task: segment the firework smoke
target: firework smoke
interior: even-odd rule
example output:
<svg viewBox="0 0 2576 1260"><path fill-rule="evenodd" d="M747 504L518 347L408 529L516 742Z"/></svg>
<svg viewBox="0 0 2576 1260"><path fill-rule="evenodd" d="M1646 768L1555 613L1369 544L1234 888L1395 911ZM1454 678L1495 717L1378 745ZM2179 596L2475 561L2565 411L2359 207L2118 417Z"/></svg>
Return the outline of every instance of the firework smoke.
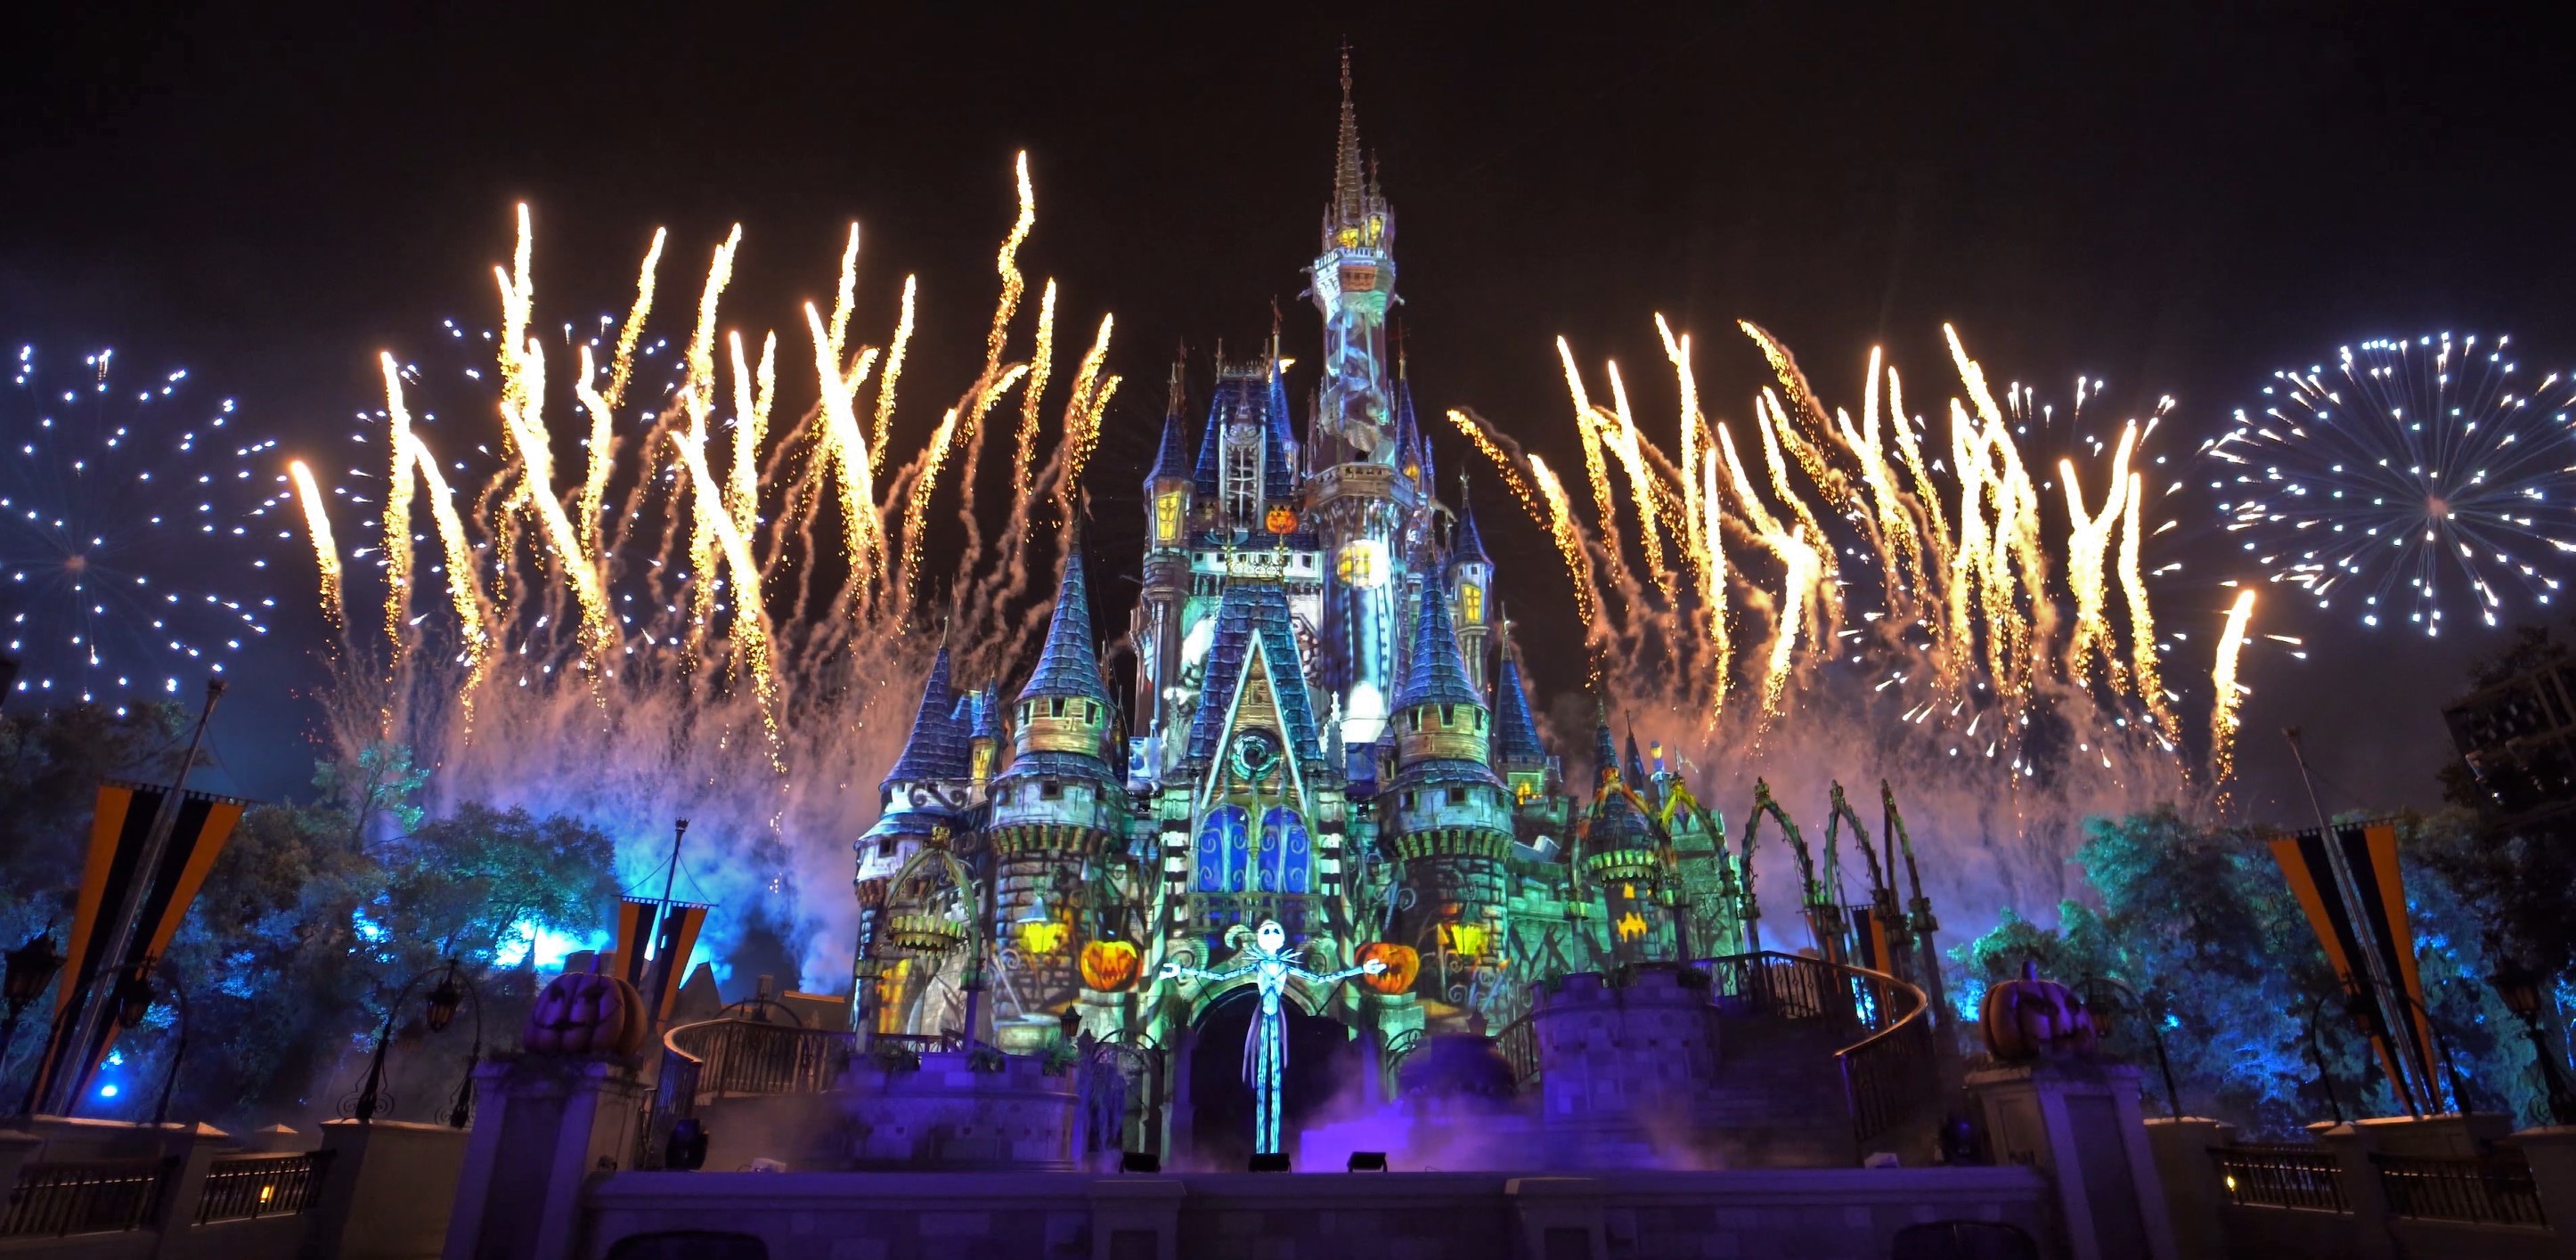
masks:
<svg viewBox="0 0 2576 1260"><path fill-rule="evenodd" d="M1073 483L1120 378L1105 374L1109 320L1073 372L1051 457L1038 460L1057 296L1047 281L1029 359L1010 362L1024 281L1014 261L1036 215L1024 155L1018 168L1019 213L997 260L1001 283L982 366L921 451L887 472L900 375L913 326L915 281L907 276L890 346L851 346L860 250L855 224L842 255L832 311L802 311L816 385L802 413L782 424L776 334L752 357L740 333L719 335L721 300L742 242L739 227L712 253L675 381L661 399L629 399L639 360L665 343L643 340L665 238L656 232L626 321L577 347L570 389L548 379L559 360L536 330L532 222L523 206L512 264L495 270L503 317L497 347L499 467L460 499L405 398L404 372L386 355L387 433L382 501L347 494L383 539L376 566L343 566L321 491L297 468L333 622L346 627L330 733L346 753L382 740L410 744L435 771L432 790L444 801L476 799L584 817L615 834L628 882L660 862L673 818L693 819L680 893L718 902L706 949L722 959L757 925L788 940L810 989L845 986L851 941L850 844L876 814L876 776L898 756L928 657L946 634L964 680L1000 682L1042 622L1045 576L1058 571ZM1018 390L1019 423L1009 524L989 539L977 526L973 501L985 417ZM948 582L923 572L923 538L950 465L968 541ZM341 614L364 580L385 601L382 636ZM587 436L579 476L558 476L558 451ZM548 413L564 392L586 414L570 433ZM414 601L420 574L444 582L445 601Z"/></svg>

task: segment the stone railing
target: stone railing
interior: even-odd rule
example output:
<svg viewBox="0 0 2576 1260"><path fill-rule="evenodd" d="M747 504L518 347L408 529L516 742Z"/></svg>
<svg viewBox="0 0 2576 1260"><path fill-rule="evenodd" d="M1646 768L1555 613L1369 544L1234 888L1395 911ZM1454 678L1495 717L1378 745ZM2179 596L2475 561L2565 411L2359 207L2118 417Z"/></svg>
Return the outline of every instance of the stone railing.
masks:
<svg viewBox="0 0 2576 1260"><path fill-rule="evenodd" d="M0 1237L61 1236L140 1230L150 1223L175 1160L157 1159L42 1162L23 1165L10 1194L5 1217L0 1217Z"/></svg>
<svg viewBox="0 0 2576 1260"><path fill-rule="evenodd" d="M193 1219L201 1224L299 1214L314 1205L334 1152L318 1151L292 1154L221 1156L211 1162Z"/></svg>
<svg viewBox="0 0 2576 1260"><path fill-rule="evenodd" d="M2390 1246L2410 1260L2496 1260L2576 1254L2576 1128L2540 1128L2511 1133L2503 1115L2376 1119L2311 1127L2312 1143L2237 1143L2229 1126L2203 1119L2154 1120L2147 1123L2177 1236L2196 1241L2200 1253L2262 1260L2290 1254L2388 1255Z"/></svg>

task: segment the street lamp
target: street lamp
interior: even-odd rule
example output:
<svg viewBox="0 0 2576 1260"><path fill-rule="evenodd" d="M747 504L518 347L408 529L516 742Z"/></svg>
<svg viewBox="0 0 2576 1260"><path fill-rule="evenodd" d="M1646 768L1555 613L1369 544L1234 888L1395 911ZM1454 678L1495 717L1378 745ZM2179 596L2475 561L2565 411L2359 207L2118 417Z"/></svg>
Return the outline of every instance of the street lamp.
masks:
<svg viewBox="0 0 2576 1260"><path fill-rule="evenodd" d="M5 975L0 975L0 1004L5 1004L5 1025L0 1025L0 1058L5 1058L24 1010L40 997L66 961L57 950L49 929L30 938L23 946L0 955L0 967L5 967Z"/></svg>
<svg viewBox="0 0 2576 1260"><path fill-rule="evenodd" d="M2108 1007L2113 1004L2097 1000L2104 990L2118 995L2146 1026L2156 1055L2161 1078L2167 1094L2170 1116L2178 1121L2182 1116L2178 1094L2161 1030L2164 1013L2161 993L2154 995L2156 1000L2151 1001L2117 980L2102 976L2087 976L2077 987L2088 1007Z"/></svg>
<svg viewBox="0 0 2576 1260"><path fill-rule="evenodd" d="M435 975L439 982L425 995L422 1022L433 1034L448 1027L467 997L473 997L476 1029L464 1083L459 1088L448 1120L451 1128L466 1128L472 1100L472 1073L480 1054L482 1039L479 990L460 968L458 959L452 958L440 966L427 969L409 979L388 1007L373 1049L369 1069L350 1114L361 1123L371 1123L380 1106L384 1068L397 1017L416 988Z"/></svg>
<svg viewBox="0 0 2576 1260"><path fill-rule="evenodd" d="M2544 999L2541 990L2542 977L2517 959L2508 956L2488 979L2508 1009L2523 1022L2544 1077L2547 1104L2554 1124L2576 1126L2576 1094L2572 1094L2556 1053L2548 1045L2539 1020Z"/></svg>

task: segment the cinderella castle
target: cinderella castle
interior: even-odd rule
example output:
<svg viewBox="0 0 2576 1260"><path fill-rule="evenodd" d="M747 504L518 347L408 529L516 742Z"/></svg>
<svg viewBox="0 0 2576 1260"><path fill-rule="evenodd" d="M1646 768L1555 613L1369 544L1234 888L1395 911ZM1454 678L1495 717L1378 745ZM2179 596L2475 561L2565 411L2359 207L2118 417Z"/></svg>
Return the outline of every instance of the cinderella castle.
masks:
<svg viewBox="0 0 2576 1260"><path fill-rule="evenodd" d="M1253 980L1206 981L1187 973L1230 965L1265 921L1277 921L1306 973L1383 966L1329 986L1294 977L1284 989L1288 1121L1332 1098L1397 1094L1405 1060L1431 1037L1477 1035L1504 1059L1536 1055L1519 1025L1542 981L1759 948L1749 887L1714 818L1660 756L1616 746L1606 715L1575 769L1542 740L1497 595L1498 572L1464 500L1444 502L1402 360L1389 354L1386 320L1397 289L1397 217L1363 156L1345 61L1337 156L1309 290L1323 325L1321 375L1299 417L1276 341L1253 361L1225 362L1195 432L1176 380L1144 491L1143 590L1127 631L1137 665L1132 695L1112 693L1080 546L1070 548L1041 655L1017 690L963 686L943 649L929 675L901 757L883 773L881 818L856 843L859 926L851 1023L865 1041L1027 1052L1076 1040L1156 1048L1160 1065L1139 1108L1177 1144L1222 1145L1245 1130L1240 1069ZM1882 960L1905 945L1836 920L1830 937ZM1889 892L1884 917L1906 934Z"/></svg>

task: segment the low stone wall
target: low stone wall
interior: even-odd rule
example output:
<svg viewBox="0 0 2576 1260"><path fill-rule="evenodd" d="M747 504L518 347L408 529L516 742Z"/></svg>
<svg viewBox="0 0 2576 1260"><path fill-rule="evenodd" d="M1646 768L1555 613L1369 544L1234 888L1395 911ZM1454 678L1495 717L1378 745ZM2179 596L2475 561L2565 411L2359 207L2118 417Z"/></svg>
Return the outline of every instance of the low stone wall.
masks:
<svg viewBox="0 0 2576 1260"><path fill-rule="evenodd" d="M1098 1257L1104 1260L1494 1260L1515 1254L1593 1260L1613 1255L1741 1258L1888 1255L1897 1231L1911 1225L1962 1220L2019 1229L2053 1256L2040 1176L2025 1167L1621 1173L1611 1177L1443 1173L1129 1176L1067 1174L623 1173L600 1179L585 1191L580 1257L605 1260L622 1239L695 1231L737 1234L760 1240L768 1260L979 1260L983 1257Z"/></svg>

